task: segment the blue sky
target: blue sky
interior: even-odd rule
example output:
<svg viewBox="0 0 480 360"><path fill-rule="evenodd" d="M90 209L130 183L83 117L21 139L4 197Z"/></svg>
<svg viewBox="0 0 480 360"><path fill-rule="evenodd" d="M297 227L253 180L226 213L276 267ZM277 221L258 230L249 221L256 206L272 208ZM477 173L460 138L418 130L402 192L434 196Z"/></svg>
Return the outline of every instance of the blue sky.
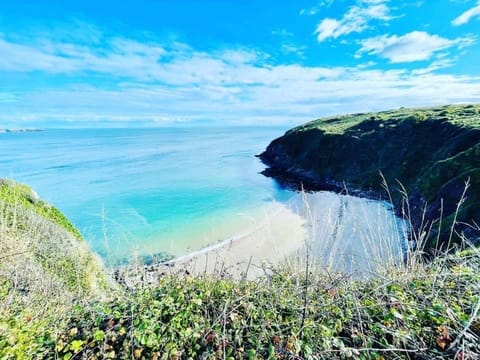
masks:
<svg viewBox="0 0 480 360"><path fill-rule="evenodd" d="M480 0L423 0L391 1L385 0L223 1L219 0L197 1L124 0L120 1L20 1L0 0L0 127L114 127L184 125L270 125L275 124L294 125L325 115L379 110L407 106L419 106L480 101Z"/></svg>

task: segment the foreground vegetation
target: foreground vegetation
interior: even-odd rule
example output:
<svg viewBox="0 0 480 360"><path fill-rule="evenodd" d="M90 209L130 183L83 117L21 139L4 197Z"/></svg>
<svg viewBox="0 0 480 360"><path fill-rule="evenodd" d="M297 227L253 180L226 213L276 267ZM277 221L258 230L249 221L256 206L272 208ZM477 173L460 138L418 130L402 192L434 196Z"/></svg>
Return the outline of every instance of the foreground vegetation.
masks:
<svg viewBox="0 0 480 360"><path fill-rule="evenodd" d="M382 175L390 187L392 199L398 214L410 218L417 233L429 232L430 236L426 245L431 249L445 246L451 239L460 243L463 235L473 241L480 239L480 105L452 105L434 108L403 109L373 113L356 114L319 119L293 129L271 143L260 158L271 167L266 174L295 184L303 183L306 188L327 186L336 190L359 189L388 199ZM457 207L465 188L466 181L471 185L463 198L463 206ZM456 233L450 234L454 225ZM408 207L404 202L408 199Z"/></svg>
<svg viewBox="0 0 480 360"><path fill-rule="evenodd" d="M273 269L269 275L255 282L249 282L213 276L192 277L183 272L166 274L150 287L140 283L135 287L123 288L110 282L101 265L65 223L66 218L35 210L34 203L39 201L28 187L5 181L0 189L0 244L1 248L0 277L0 359L321 359L344 358L369 359L424 359L439 358L476 359L480 353L480 253L476 248L439 257L427 265L415 253L407 264L390 268L369 279L355 279L349 274L334 274L325 269L312 267L305 263Z"/></svg>
<svg viewBox="0 0 480 360"><path fill-rule="evenodd" d="M95 304L86 308L76 307L70 315L67 327L56 339L55 348L59 355L68 358L178 359L197 358L222 359L226 358L245 359L363 358L384 359L447 357L461 359L473 358L480 353L480 322L478 317L480 268L479 256L473 252L440 259L416 272L393 270L384 277L365 281L355 281L340 275L312 274L307 283L303 274L297 274L289 270L282 270L259 282L237 282L230 280L176 276L166 276L153 288L139 288L112 302Z"/></svg>
<svg viewBox="0 0 480 360"><path fill-rule="evenodd" d="M59 210L41 200L28 186L0 179L0 359L33 358L46 351L45 346L51 339L51 334L62 325L62 321L74 303L80 303L105 298L110 288L103 266L81 238L80 234Z"/></svg>

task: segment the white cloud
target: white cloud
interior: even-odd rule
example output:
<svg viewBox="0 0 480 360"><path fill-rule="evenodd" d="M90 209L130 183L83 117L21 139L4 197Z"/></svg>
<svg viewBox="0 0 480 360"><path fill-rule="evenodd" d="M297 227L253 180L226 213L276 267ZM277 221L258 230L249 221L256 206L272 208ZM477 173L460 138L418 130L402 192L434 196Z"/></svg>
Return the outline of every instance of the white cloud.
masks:
<svg viewBox="0 0 480 360"><path fill-rule="evenodd" d="M60 59L54 55L49 54L37 49L27 46L8 42L0 38L0 52L3 56L0 56L0 69L8 71L21 71L27 68L31 71L43 70L44 71L64 71L68 68L67 61Z"/></svg>
<svg viewBox="0 0 480 360"><path fill-rule="evenodd" d="M463 13L452 21L452 25L457 26L459 26L467 23L472 19L476 18L480 18L480 1L478 1L476 6L473 7Z"/></svg>
<svg viewBox="0 0 480 360"><path fill-rule="evenodd" d="M13 121L35 126L35 122L70 121L73 126L90 126L94 121L104 127L116 122L133 122L153 124L206 120L232 124L264 124L281 123L293 125L322 115L386 109L394 107L463 102L480 102L480 76L435 75L435 68L448 65L440 55L430 66L412 71L402 69L384 70L375 69L374 65L351 67L334 67L306 66L299 64L277 64L265 54L249 48L237 48L204 52L181 43L144 43L133 39L121 38L101 39L104 48L63 41L58 42L47 38L37 39L32 35L30 42L16 42L10 39L0 39L0 71L23 73L19 78L28 83L30 72L57 80L49 82L48 88L35 82L22 91L15 91L15 96L0 94L0 127ZM438 42L439 47L460 46L461 41L444 39ZM385 47L368 50L385 52L390 42L384 39ZM75 82L63 81L75 78Z"/></svg>
<svg viewBox="0 0 480 360"><path fill-rule="evenodd" d="M391 36L385 35L369 38L361 41L361 49L356 53L358 58L363 52L372 55L377 55L388 60L393 63L403 63L408 62L423 61L431 59L434 54L440 51L448 49L455 46L461 48L471 45L476 40L472 37L459 38L451 40L434 34L432 35L422 31L414 31L401 36L393 35Z"/></svg>
<svg viewBox="0 0 480 360"><path fill-rule="evenodd" d="M18 44L0 38L0 70L15 72L32 72L39 71L51 74L82 74L86 72L90 72L108 75L117 78L129 78L138 81L165 81L172 84L205 80L212 76L218 76L223 77L223 81L230 81L231 76L223 71L228 66L241 66L264 59L267 55L253 50L237 49L228 49L209 54L193 50L187 44L173 43L167 46L151 43L142 43L135 40L120 38L114 38L109 40L104 48L98 49L72 43L57 43L44 39L39 40L30 45ZM188 63L189 71L185 72L185 67Z"/></svg>
<svg viewBox="0 0 480 360"><path fill-rule="evenodd" d="M321 42L331 37L335 38L343 34L347 33L345 27L339 21L330 18L326 18L318 25L315 31L318 41Z"/></svg>
<svg viewBox="0 0 480 360"><path fill-rule="evenodd" d="M98 122L103 124L134 121L156 123L167 123L208 119L221 124L298 124L319 116L343 113L388 109L403 106L421 106L438 104L480 101L480 77L473 77L414 73L403 70L365 70L354 68L339 68L327 69L296 66L266 68L248 68L243 71L254 71L258 74L256 86L235 85L227 87L206 82L200 86L193 84L171 88L163 85L126 84L120 88L109 90L92 87L74 87L57 90L30 91L22 95L22 107L0 103L0 122L14 119L33 122L45 119L62 121L69 118L76 126Z"/></svg>
<svg viewBox="0 0 480 360"><path fill-rule="evenodd" d="M137 41L117 38L111 40L108 48L101 51L95 51L88 46L71 43L53 42L48 39L38 39L36 43L27 45L13 42L0 38L0 70L19 72L25 72L42 71L54 74L71 73L82 71L92 71L117 75L141 77L147 78L153 76L158 61L166 52L163 48L157 45L141 43Z"/></svg>
<svg viewBox="0 0 480 360"><path fill-rule="evenodd" d="M317 26L315 33L319 42L324 41L329 38L333 38L335 39L341 36L356 32L359 33L369 28L372 21L383 21L385 22L391 19L389 7L386 4L389 0L358 0L355 6L350 7L340 20L329 18L323 19Z"/></svg>
<svg viewBox="0 0 480 360"><path fill-rule="evenodd" d="M306 49L306 46L300 45L296 43L294 34L283 28L279 28L281 29L276 29L272 31L272 35L280 39L280 45L279 50L284 54L291 55L291 54L295 55L300 58L302 58Z"/></svg>
<svg viewBox="0 0 480 360"><path fill-rule="evenodd" d="M302 8L300 11L300 16L304 15L311 16L315 15L319 12L320 12L322 8L327 8L331 6L333 4L334 0L325 0L321 1L316 5L312 7L308 8Z"/></svg>
<svg viewBox="0 0 480 360"><path fill-rule="evenodd" d="M442 58L440 57L434 61L429 65L425 68L416 69L412 71L412 74L417 75L422 75L426 74L433 73L438 70L447 68L453 66L458 59L456 58Z"/></svg>
<svg viewBox="0 0 480 360"><path fill-rule="evenodd" d="M293 44L295 43L289 42L285 42L281 44L280 49L282 53L287 54L294 54L300 58L304 57L304 53L306 49L306 46L298 45Z"/></svg>
<svg viewBox="0 0 480 360"><path fill-rule="evenodd" d="M221 52L219 57L225 62L238 65L252 63L258 60L262 55L254 51L248 50L234 50L228 49L228 50Z"/></svg>

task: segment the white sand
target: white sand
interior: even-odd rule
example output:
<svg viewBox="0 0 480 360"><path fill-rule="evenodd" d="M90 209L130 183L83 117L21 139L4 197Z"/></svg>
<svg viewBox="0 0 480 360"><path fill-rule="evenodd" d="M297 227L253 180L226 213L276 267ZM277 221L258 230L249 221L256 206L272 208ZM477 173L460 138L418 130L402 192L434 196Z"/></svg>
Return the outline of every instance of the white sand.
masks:
<svg viewBox="0 0 480 360"><path fill-rule="evenodd" d="M398 234L398 224L388 207L381 203L361 198L340 195L328 192L319 192L310 194L298 195L288 206L276 202L257 222L257 226L252 229L245 229L244 235L238 235L226 241L215 244L202 250L176 259L167 264L155 265L143 268L142 281L153 282L164 273L173 272L187 272L193 275L201 275L226 276L238 279L254 279L264 274L270 268L296 255L304 253L309 246L312 261L321 268L353 274L368 275L394 263L402 262L401 239ZM134 282L139 280L128 276Z"/></svg>
<svg viewBox="0 0 480 360"><path fill-rule="evenodd" d="M202 274L212 274L216 275L224 273L229 276L240 279L254 279L263 274L265 268L277 265L287 257L303 247L306 233L305 222L301 216L285 205L277 203L259 219L257 228L249 229L245 235L236 237L203 250L181 258L174 261L174 268L186 268L189 272L197 275Z"/></svg>

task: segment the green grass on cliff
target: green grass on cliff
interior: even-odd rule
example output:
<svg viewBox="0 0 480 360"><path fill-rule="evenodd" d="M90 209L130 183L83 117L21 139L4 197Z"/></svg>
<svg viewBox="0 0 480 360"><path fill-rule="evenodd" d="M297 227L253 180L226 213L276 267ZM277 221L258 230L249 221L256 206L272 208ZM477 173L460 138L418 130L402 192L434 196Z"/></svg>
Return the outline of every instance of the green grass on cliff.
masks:
<svg viewBox="0 0 480 360"><path fill-rule="evenodd" d="M401 108L397 110L392 110L373 113L361 113L338 116L334 116L326 118L318 119L292 129L291 132L298 131L304 131L312 129L319 128L327 133L334 134L342 134L346 132L350 129L355 129L355 126L365 121L372 120L388 122L390 120L395 119L397 123L405 120L422 121L431 119L448 122L455 126L480 128L480 122L478 118L480 115L480 105L475 105L448 105L440 107L412 108ZM392 127L392 124L387 125Z"/></svg>
<svg viewBox="0 0 480 360"><path fill-rule="evenodd" d="M78 231L58 209L39 199L33 190L27 186L8 180L0 180L0 251L2 262L0 266L2 270L13 268L19 263L27 261L35 264L39 269L39 276L46 277L54 277L56 281L61 282L74 292L83 291L90 291L100 285L103 281L103 268L98 258L93 255Z"/></svg>
<svg viewBox="0 0 480 360"><path fill-rule="evenodd" d="M434 108L403 109L374 113L364 113L319 119L293 129L271 143L266 152L270 165L293 175L302 174L319 182L345 184L352 189L371 190L385 196L381 172L392 189L393 200L400 214L404 199L403 186L409 196L408 200L416 218L421 219L425 209L425 217L432 225L442 216L441 226L433 225L430 247L440 246L434 242L440 234L441 243L447 242L452 224L472 240L480 239L480 121L480 105L452 105ZM464 204L454 220L454 213L468 180L470 184Z"/></svg>
<svg viewBox="0 0 480 360"><path fill-rule="evenodd" d="M77 239L82 240L82 237L79 231L75 227L58 209L42 200L40 200L35 192L28 185L21 184L5 179L0 179L0 201L2 201L6 204L20 206L24 208L31 209L46 219L59 225L74 235Z"/></svg>
<svg viewBox="0 0 480 360"><path fill-rule="evenodd" d="M0 359L30 359L41 357L43 353L48 352L45 347L52 343L52 335L60 328L65 315L74 304L108 297L110 287L101 262L90 250L79 234L63 214L53 207L39 199L29 187L6 180L0 180Z"/></svg>

